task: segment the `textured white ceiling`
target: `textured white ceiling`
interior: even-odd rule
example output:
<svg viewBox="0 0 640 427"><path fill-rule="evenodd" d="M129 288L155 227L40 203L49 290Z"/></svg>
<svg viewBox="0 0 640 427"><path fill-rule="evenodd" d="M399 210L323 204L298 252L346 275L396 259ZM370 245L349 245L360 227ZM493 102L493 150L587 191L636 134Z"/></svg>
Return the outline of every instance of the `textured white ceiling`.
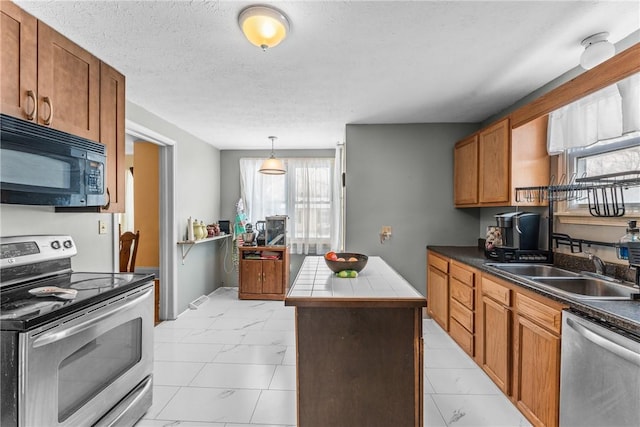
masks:
<svg viewBox="0 0 640 427"><path fill-rule="evenodd" d="M268 1L287 14L293 27L289 38L273 49L263 52L246 41L237 24L237 14L252 1L27 1L15 0L17 4L127 75L127 99L220 149L270 149L269 135L278 135L277 148L330 148L343 139L346 123L478 122L486 119L546 83L578 65L582 38L606 30L614 43L640 28L640 1Z"/></svg>

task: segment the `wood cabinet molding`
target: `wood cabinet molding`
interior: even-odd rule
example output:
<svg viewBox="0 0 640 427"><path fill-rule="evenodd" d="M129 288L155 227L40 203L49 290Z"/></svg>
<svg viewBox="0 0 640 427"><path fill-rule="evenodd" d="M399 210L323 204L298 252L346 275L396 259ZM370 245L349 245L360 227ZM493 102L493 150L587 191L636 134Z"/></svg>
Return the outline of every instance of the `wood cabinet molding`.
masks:
<svg viewBox="0 0 640 427"><path fill-rule="evenodd" d="M511 114L512 126L517 127L536 119L596 91L601 89L640 71L640 43L637 43L608 60L554 89L515 111Z"/></svg>

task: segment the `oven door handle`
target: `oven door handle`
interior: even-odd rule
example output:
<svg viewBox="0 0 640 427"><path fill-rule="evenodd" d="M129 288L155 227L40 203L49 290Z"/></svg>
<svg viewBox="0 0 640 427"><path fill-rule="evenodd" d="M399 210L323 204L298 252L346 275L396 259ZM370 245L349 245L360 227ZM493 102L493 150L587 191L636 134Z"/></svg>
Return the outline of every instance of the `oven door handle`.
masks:
<svg viewBox="0 0 640 427"><path fill-rule="evenodd" d="M584 338L633 364L640 366L640 354L633 351L623 346L608 339L590 328L581 322L568 318L566 320L568 325Z"/></svg>
<svg viewBox="0 0 640 427"><path fill-rule="evenodd" d="M83 331L92 327L109 317L115 316L121 312L133 306L138 304L144 299L149 297L153 292L153 286L142 294L116 307L109 311L93 316L86 320L76 325L57 331L46 333L37 338L33 343L33 348L36 348L56 342Z"/></svg>

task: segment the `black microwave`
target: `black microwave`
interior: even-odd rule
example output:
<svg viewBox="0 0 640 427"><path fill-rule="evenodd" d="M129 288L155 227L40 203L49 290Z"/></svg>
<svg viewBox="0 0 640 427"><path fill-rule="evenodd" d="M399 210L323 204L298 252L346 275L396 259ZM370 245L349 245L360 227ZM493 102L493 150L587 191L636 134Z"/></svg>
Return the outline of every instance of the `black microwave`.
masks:
<svg viewBox="0 0 640 427"><path fill-rule="evenodd" d="M0 114L0 180L1 204L42 205L72 207L101 206L105 205L106 167L106 146L100 143L2 114Z"/></svg>

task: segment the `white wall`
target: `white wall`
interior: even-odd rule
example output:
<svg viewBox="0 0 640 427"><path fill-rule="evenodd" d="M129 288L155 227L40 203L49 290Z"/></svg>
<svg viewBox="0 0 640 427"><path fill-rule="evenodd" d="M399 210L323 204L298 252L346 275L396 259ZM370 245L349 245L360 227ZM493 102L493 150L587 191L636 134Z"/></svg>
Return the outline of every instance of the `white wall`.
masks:
<svg viewBox="0 0 640 427"><path fill-rule="evenodd" d="M175 142L176 176L175 180L176 198L176 227L178 238L183 240L186 236L187 217L191 216L208 224L219 220L220 182L220 151L176 126L128 101L127 106L127 119L147 128ZM221 244L218 240L192 247L183 264L180 249L177 256L177 290L178 312L185 310L190 302L202 295L207 295L222 284L221 267Z"/></svg>
<svg viewBox="0 0 640 427"><path fill-rule="evenodd" d="M5 236L33 234L59 234L70 235L74 240L78 249L78 255L72 258L72 267L75 271L98 272L113 272L114 258L114 244L111 232L113 228L113 216L109 214L85 213L56 213L53 207L31 206L0 204L0 235ZM98 234L98 220L105 220L108 225L108 234Z"/></svg>

